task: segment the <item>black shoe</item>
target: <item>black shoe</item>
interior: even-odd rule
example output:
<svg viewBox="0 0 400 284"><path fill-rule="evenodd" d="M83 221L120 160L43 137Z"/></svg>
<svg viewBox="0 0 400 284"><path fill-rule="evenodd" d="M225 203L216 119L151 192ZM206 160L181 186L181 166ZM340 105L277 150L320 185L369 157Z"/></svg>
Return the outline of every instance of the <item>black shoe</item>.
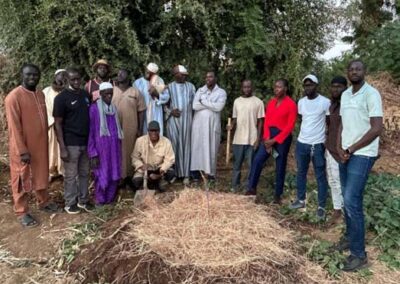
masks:
<svg viewBox="0 0 400 284"><path fill-rule="evenodd" d="M93 212L95 209L95 205L94 207L91 203L87 202L88 203L82 204L78 203L77 206L78 207L83 210L89 213Z"/></svg>
<svg viewBox="0 0 400 284"><path fill-rule="evenodd" d="M337 251L342 252L350 249L350 243L347 238L343 237L339 240L339 242L333 245L331 249L333 250L331 251Z"/></svg>
<svg viewBox="0 0 400 284"><path fill-rule="evenodd" d="M61 209L62 212L62 210L57 204L53 202L50 202L45 206L41 208L40 209L40 210L45 212L48 213L59 213Z"/></svg>
<svg viewBox="0 0 400 284"><path fill-rule="evenodd" d="M79 214L81 211L75 203L74 205L70 206L68 206L64 207L64 210L69 214Z"/></svg>
<svg viewBox="0 0 400 284"><path fill-rule="evenodd" d="M342 269L343 271L350 272L356 271L360 269L365 268L368 262L367 256L363 257L363 258L350 255L346 260Z"/></svg>

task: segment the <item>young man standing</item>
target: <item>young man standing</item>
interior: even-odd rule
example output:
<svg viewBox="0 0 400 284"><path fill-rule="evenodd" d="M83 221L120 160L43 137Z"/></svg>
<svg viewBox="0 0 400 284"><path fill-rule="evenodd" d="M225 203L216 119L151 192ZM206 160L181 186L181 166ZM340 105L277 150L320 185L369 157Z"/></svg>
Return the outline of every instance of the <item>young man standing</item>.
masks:
<svg viewBox="0 0 400 284"><path fill-rule="evenodd" d="M318 188L318 202L317 217L321 220L325 219L325 209L328 185L326 175L325 144L326 121L329 114L330 100L317 93L318 80L315 75L309 74L303 80L303 84L306 96L301 99L298 103L298 112L302 120L300 132L297 141L295 154L297 163L297 200L291 204L290 208L295 209L305 208L307 177L308 170L310 161L312 161L317 182Z"/></svg>
<svg viewBox="0 0 400 284"><path fill-rule="evenodd" d="M364 63L360 60L353 60L348 66L347 74L352 86L342 94L340 110L342 131L339 141L338 149L341 162L339 166L344 203L346 227L346 232L344 237L337 246L339 250L350 249L350 254L345 263L343 270L348 271L354 271L363 267L367 262L367 255L365 251L365 231L363 209L363 194L369 173L377 158L379 146L379 137L383 128L383 114L381 97L378 91L370 85L364 81L366 69Z"/></svg>
<svg viewBox="0 0 400 284"><path fill-rule="evenodd" d="M55 124L57 137L60 147L60 156L64 163L64 185L65 211L70 214L76 214L80 213L80 209L87 211L92 211L94 206L89 203L88 183L90 167L87 151L87 147L89 131L89 108L90 102L88 93L80 88L82 81L80 73L77 69L71 68L67 70L69 87L65 89L55 98L54 105L53 115L55 119Z"/></svg>
<svg viewBox="0 0 400 284"><path fill-rule="evenodd" d="M225 105L227 96L226 91L217 85L217 78L214 72L211 71L206 73L206 85L198 89L195 95L193 106L194 113L192 127L192 133L191 146L192 152L190 169L197 173L195 179L197 179L200 171L204 172L210 179L214 179L216 174L217 158L221 135L221 112Z"/></svg>
<svg viewBox="0 0 400 284"><path fill-rule="evenodd" d="M253 95L253 86L251 80L244 80L241 84L241 89L242 95L234 101L232 117L233 119L231 125L227 125L227 130L231 130L235 129L235 133L232 146L233 152L233 159L234 157L231 191L235 192L239 190L241 177L241 169L244 159L246 159L250 171L251 164L254 151L258 147L261 138L264 114L264 106L262 101Z"/></svg>
<svg viewBox="0 0 400 284"><path fill-rule="evenodd" d="M39 222L29 213L28 202L28 193L32 191L36 194L37 201L40 209L51 213L58 212L57 204L49 202L49 196L47 191L48 185L49 168L48 153L48 127L44 94L37 88L40 78L40 70L36 65L30 64L26 64L21 68L22 84L11 91L5 99L5 109L7 118L9 139L9 152L11 183L11 187L14 204L14 210L22 225L27 228L37 226Z"/></svg>
<svg viewBox="0 0 400 284"><path fill-rule="evenodd" d="M327 139L325 144L326 148L326 154L327 170L328 182L331 190L334 212L332 216L331 223L338 221L342 216L343 201L340 182L339 167L340 157L337 149L337 145L340 123L340 101L342 93L347 89L347 79L341 76L338 76L332 79L330 88L331 98L331 105L329 111L330 113L328 123L328 131Z"/></svg>

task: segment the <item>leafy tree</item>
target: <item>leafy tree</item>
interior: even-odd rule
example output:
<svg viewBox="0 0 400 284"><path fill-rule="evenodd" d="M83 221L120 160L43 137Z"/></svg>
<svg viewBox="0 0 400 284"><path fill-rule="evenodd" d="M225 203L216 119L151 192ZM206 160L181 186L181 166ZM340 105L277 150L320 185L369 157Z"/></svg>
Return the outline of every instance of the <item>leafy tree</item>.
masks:
<svg viewBox="0 0 400 284"><path fill-rule="evenodd" d="M144 66L150 59L160 64L162 76L167 80L171 79L170 71L173 65L180 63L188 66L192 82L198 87L202 84L205 71L211 68L217 71L221 85L229 92L228 111L233 100L238 94L241 79L250 78L255 82L259 95L265 96L275 79L285 76L294 84L296 94L302 77L309 71L316 59L316 54L324 51L329 41L331 14L331 0L275 0L271 1L261 0L192 0L159 0L137 1L119 0L112 1L98 0L79 1L75 0L56 1L48 0L1 0L0 21L0 41L9 63L3 69L0 85L5 92L18 83L18 68L24 62L31 61L37 63L43 70L43 85L48 84L55 69L66 66L77 65L83 68L88 78L91 74L91 65L99 58L106 58L116 67L123 66L129 68L138 77Z"/></svg>

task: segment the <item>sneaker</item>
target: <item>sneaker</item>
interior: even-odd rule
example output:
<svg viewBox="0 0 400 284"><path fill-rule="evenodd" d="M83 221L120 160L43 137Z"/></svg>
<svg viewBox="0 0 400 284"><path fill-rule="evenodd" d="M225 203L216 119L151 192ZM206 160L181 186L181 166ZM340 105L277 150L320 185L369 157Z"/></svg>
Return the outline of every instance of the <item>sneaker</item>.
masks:
<svg viewBox="0 0 400 284"><path fill-rule="evenodd" d="M326 216L325 211L325 209L321 207L318 207L316 214L318 220L322 221L325 220Z"/></svg>
<svg viewBox="0 0 400 284"><path fill-rule="evenodd" d="M350 243L348 239L344 237L343 237L339 240L340 241L332 246L332 250L342 252L350 249Z"/></svg>
<svg viewBox="0 0 400 284"><path fill-rule="evenodd" d="M363 257L364 258L354 256L350 254L344 263L344 267L341 269L344 271L351 272L359 270L363 268L365 268L368 263L368 261L367 256Z"/></svg>
<svg viewBox="0 0 400 284"><path fill-rule="evenodd" d="M78 203L77 206L78 207L89 213L93 212L95 209L95 208L92 204L88 202L89 203L82 204Z"/></svg>
<svg viewBox="0 0 400 284"><path fill-rule="evenodd" d="M173 177L169 182L169 184L173 184L176 180L176 177Z"/></svg>
<svg viewBox="0 0 400 284"><path fill-rule="evenodd" d="M68 206L64 207L64 210L69 214L79 214L81 211L77 205L75 204L71 206Z"/></svg>
<svg viewBox="0 0 400 284"><path fill-rule="evenodd" d="M296 200L296 201L292 203L289 207L291 209L302 209L306 207L305 201L301 200Z"/></svg>

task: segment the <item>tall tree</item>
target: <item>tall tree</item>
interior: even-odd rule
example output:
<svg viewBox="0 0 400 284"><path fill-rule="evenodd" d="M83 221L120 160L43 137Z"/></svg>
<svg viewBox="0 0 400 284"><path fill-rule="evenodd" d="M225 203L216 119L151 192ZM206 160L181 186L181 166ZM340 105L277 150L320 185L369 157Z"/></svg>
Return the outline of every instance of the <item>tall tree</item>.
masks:
<svg viewBox="0 0 400 284"><path fill-rule="evenodd" d="M298 87L302 76L311 68L318 52L323 52L327 45L331 19L331 1L321 0L241 0L147 0L117 0L113 1L97 0L80 1L76 0L55 1L49 0L1 0L0 21L0 42L8 58L12 63L0 83L4 90L16 84L17 74L16 67L27 61L32 61L40 65L44 72L45 83L49 82L52 72L57 68L73 65L81 65L89 76L92 64L100 57L105 57L115 65L129 67L137 76L142 70L144 64L150 60L156 61L161 67L162 75L169 79L172 66L179 63L187 65L191 74L191 80L198 86L203 83L203 76L206 69L212 68L218 71L221 82L231 95L230 102L239 91L240 79L247 77L254 80L259 90L264 90L271 86L273 80L279 77L287 77Z"/></svg>

